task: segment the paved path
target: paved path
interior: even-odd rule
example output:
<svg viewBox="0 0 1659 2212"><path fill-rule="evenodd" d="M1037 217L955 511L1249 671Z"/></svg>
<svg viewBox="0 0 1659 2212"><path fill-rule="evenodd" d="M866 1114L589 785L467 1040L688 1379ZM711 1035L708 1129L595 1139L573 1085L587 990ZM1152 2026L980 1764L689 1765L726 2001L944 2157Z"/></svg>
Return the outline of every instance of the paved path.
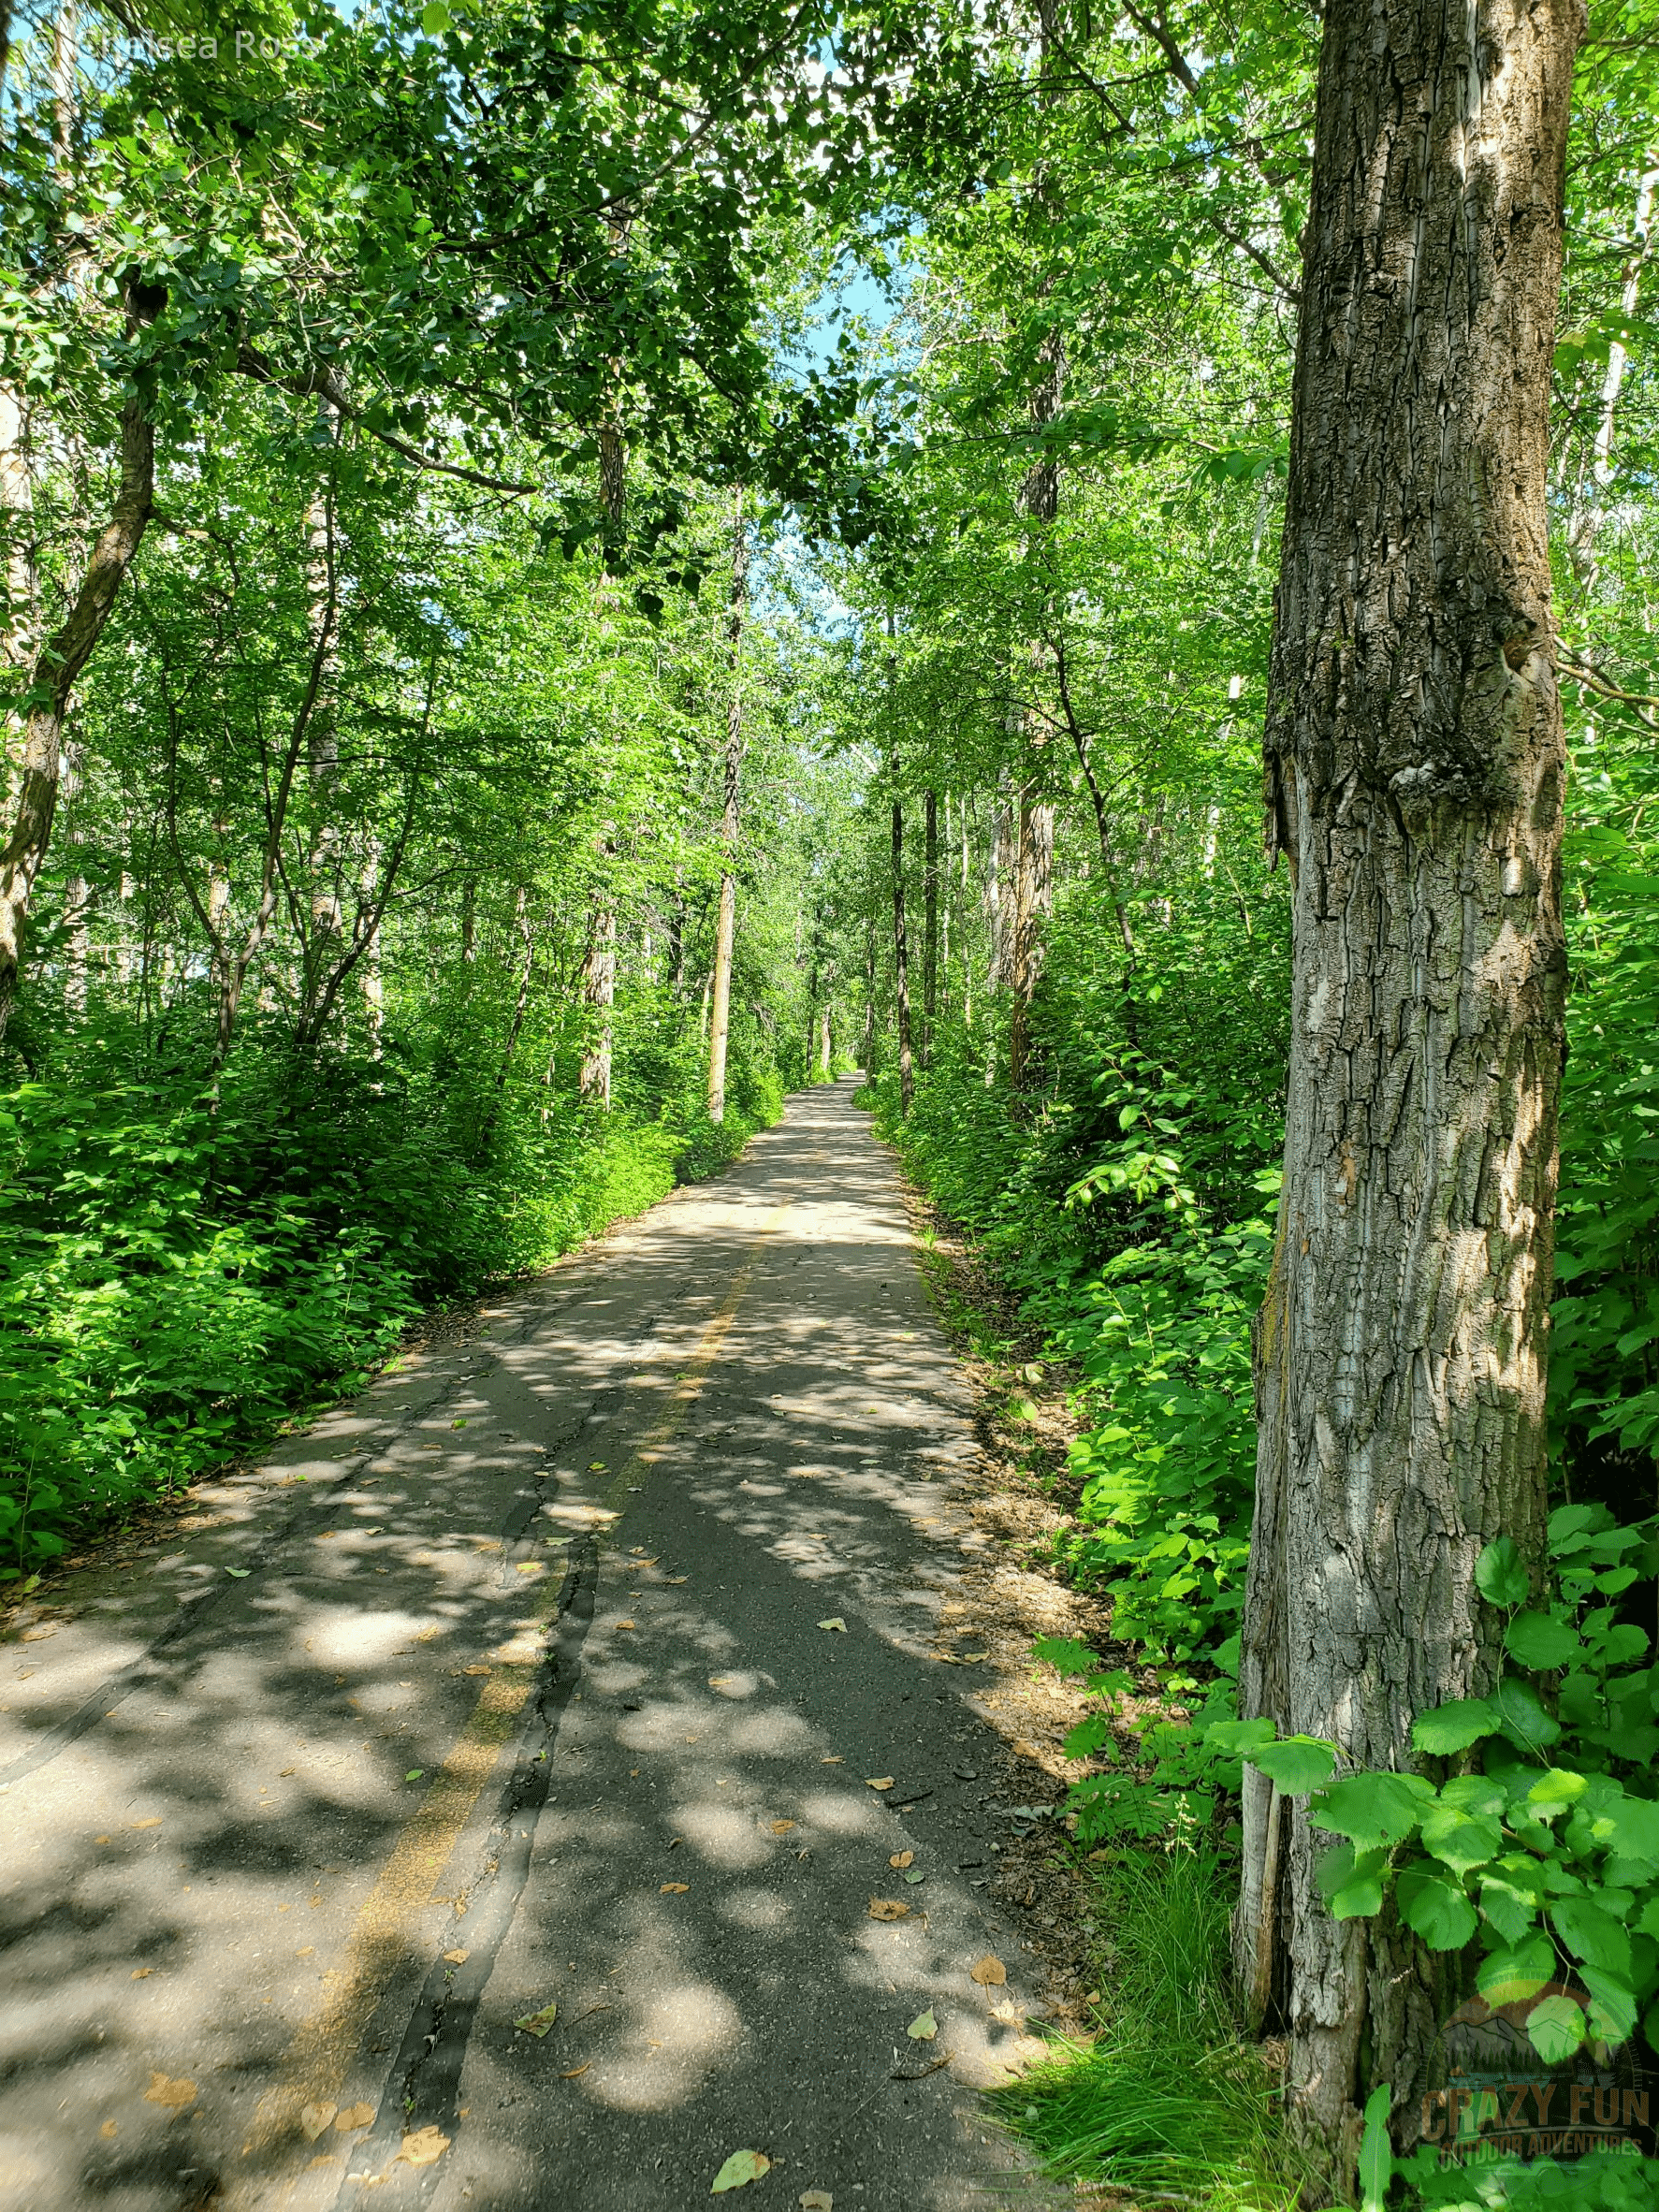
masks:
<svg viewBox="0 0 1659 2212"><path fill-rule="evenodd" d="M187 2207L544 2207L648 2212L705 2203L723 2159L749 2147L774 2162L741 2203L784 2207L821 2189L841 2212L948 2212L1047 2202L984 2119L973 2085L998 2078L1021 2031L1021 1954L981 1895L997 1743L929 1644L973 1531L949 1480L973 1450L966 1393L921 1290L895 1179L845 1084L805 1094L725 1178L676 1196L491 1310L488 1337L412 1361L211 1496L204 1521L137 1565L82 1572L55 1629L0 1652L0 2205L22 2212L186 2212ZM1000 1944L1011 1981L982 1987L969 1970ZM931 2007L939 2035L913 2042L906 2027ZM557 2005L543 2035L514 2025Z"/></svg>

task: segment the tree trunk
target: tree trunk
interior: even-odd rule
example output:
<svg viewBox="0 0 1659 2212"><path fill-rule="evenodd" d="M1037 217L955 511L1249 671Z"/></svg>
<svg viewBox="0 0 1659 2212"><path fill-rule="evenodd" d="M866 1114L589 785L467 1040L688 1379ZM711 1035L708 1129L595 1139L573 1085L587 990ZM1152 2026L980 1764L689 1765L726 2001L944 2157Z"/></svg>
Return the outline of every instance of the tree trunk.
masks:
<svg viewBox="0 0 1659 2212"><path fill-rule="evenodd" d="M582 965L582 997L590 1018L589 1039L581 1059L578 1080L580 1099L609 1110L612 1102L612 1011L615 997L617 941L616 908L607 894L593 910L587 951Z"/></svg>
<svg viewBox="0 0 1659 2212"><path fill-rule="evenodd" d="M1335 1741L1360 1768L1408 1768L1413 1714L1492 1686L1502 1623L1477 1596L1475 1557L1501 1533L1535 1557L1544 1522L1544 1381L1564 972L1559 898L1564 738L1552 660L1545 509L1547 413L1559 275L1564 140L1579 2L1330 0L1325 17L1286 518L1266 733L1270 848L1288 852L1294 888L1293 1024L1284 1190L1274 1259L1257 1331L1259 1475L1242 1652L1241 1711ZM1289 2038L1288 2109L1332 2196L1347 2193L1366 2086L1390 2082L1398 2140L1412 2139L1441 2015L1433 1959L1391 1920L1332 1922L1313 1885L1318 1844L1301 1799L1288 1805L1253 1772L1245 1799L1244 1886L1234 1932L1241 1980L1258 2014L1272 2000Z"/></svg>
<svg viewBox="0 0 1659 2212"><path fill-rule="evenodd" d="M121 421L120 481L109 520L97 540L66 618L41 648L34 663L27 705L22 763L13 830L0 855L0 1036L4 1032L16 996L22 934L38 871L48 851L59 789L64 722L74 684L97 643L147 526L153 503L154 454L153 428L140 399L131 398L124 405Z"/></svg>
<svg viewBox="0 0 1659 2212"><path fill-rule="evenodd" d="M924 1068L931 1065L937 1006L939 930L939 835L937 793L929 787L924 795L924 1014L922 1057Z"/></svg>
<svg viewBox="0 0 1659 2212"><path fill-rule="evenodd" d="M895 1002L900 1079L901 1113L908 1118L913 1098L913 1070L908 959L908 945L903 864L903 806L896 790L897 758L893 761L895 786L891 813L892 884L895 975Z"/></svg>
<svg viewBox="0 0 1659 2212"><path fill-rule="evenodd" d="M866 922L865 966L864 1070L866 1080L872 1080L877 1072L878 1044L876 992L877 975L876 922L872 911Z"/></svg>
<svg viewBox="0 0 1659 2212"><path fill-rule="evenodd" d="M1016 1090L1026 1085L1030 1047L1029 1013L1042 965L1042 921L1052 905L1052 866L1055 832L1054 806L1022 797L1019 812L1011 947L1011 982L1013 1000L1010 1030L1010 1081Z"/></svg>
<svg viewBox="0 0 1659 2212"><path fill-rule="evenodd" d="M715 945L706 1097L709 1118L717 1125L723 1120L729 1029L730 996L735 937L735 871L739 821L740 771L743 754L743 707L741 687L741 644L747 604L749 557L742 489L737 490L735 502L728 634L730 681L724 759L724 783L721 837L723 856Z"/></svg>

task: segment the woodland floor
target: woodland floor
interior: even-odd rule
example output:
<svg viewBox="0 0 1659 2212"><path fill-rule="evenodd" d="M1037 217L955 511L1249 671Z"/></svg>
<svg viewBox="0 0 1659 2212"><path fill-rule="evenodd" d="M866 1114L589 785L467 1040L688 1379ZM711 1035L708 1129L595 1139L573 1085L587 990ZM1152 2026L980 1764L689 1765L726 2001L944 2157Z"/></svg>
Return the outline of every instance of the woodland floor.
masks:
<svg viewBox="0 0 1659 2212"><path fill-rule="evenodd" d="M1041 1557L1063 1508L1063 1397L1030 1381L1037 1419L1008 1419L1008 1347L958 1357L968 1319L995 1302L967 1254L933 1233L917 1269L919 1209L846 1084L804 1094L726 1176L675 1196L533 1282L433 1332L353 1403L83 1558L9 1616L0 1667L0 1901L8 1965L0 2014L0 2206L23 2212L348 2205L680 2207L702 2202L733 2151L764 2153L763 2201L827 2192L842 2212L981 2212L1077 2201L1037 2181L974 2092L1010 2081L1042 2049L1033 2026L1082 2027L1099 1967L1088 1870L1041 1809L1062 1796L1076 1695L1027 1655L1036 1633L1100 1635L1096 1603L1060 1584Z"/></svg>

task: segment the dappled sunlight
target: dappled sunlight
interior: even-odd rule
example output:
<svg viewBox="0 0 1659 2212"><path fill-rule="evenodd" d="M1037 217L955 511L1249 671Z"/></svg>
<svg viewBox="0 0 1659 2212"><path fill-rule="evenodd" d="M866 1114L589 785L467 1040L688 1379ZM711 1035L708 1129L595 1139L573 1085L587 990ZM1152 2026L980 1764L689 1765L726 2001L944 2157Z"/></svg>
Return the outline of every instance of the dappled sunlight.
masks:
<svg viewBox="0 0 1659 2212"><path fill-rule="evenodd" d="M187 2150L232 2206L323 2212L349 2172L384 2173L399 2140L393 2065L424 1986L465 1991L459 2087L438 2116L477 2184L534 2170L494 2129L532 2104L571 2157L585 2121L646 2130L775 2077L778 2008L791 2013L791 2064L885 2098L907 2017L934 2002L952 2076L997 2065L1011 2035L967 1977L986 1917L940 1840L983 1816L943 1748L969 1720L929 1647L955 1578L956 1519L929 1480L939 1450L970 1451L952 1370L915 1313L885 1315L880 1291L902 1282L903 1215L849 1200L845 1167L824 1170L841 1204L780 1215L779 1197L812 1190L793 1114L737 1177L662 1206L583 1264L604 1294L502 1307L487 1351L459 1346L381 1379L357 1405L205 1495L204 1522L4 1663L4 1759L41 1743L45 1763L1 1794L9 1997L0 2020L7 2127L51 2156L17 2161L26 2212L148 2204ZM514 1763L552 1744L545 1805L522 1841L531 1855L506 1924L492 1921L510 1831L496 1825ZM574 1614L545 1738L535 1687L550 1621L584 1575L595 1579ZM699 1353L738 1272L748 1286L710 1360ZM513 2025L552 2002L558 2017L542 2042ZM332 2116L385 2113L341 2141ZM807 1124L846 1132L844 1098ZM893 1926L867 1917L872 1897L903 1903ZM885 1170L871 1152L857 1171L885 1194ZM887 1861L907 1849L922 1880L909 1883Z"/></svg>

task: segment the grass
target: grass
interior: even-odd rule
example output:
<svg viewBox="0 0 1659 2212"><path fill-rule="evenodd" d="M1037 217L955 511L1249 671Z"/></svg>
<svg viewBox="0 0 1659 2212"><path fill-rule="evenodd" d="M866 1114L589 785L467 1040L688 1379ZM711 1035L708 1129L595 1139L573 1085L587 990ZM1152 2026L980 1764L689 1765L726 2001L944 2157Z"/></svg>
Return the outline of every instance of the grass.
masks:
<svg viewBox="0 0 1659 2212"><path fill-rule="evenodd" d="M1056 2043L1054 2055L992 2099L1002 2125L1029 2142L1054 2175L1123 2190L1146 2201L1204 2206L1207 2212L1288 2212L1301 2191L1293 2159L1278 2127L1273 2080L1239 2032L1230 2004L1227 1966L1230 1877L1213 1852L1179 1844L1167 1853L1125 1857L1102 1877L1106 1928L1114 1946L1101 2030L1090 2045Z"/></svg>

